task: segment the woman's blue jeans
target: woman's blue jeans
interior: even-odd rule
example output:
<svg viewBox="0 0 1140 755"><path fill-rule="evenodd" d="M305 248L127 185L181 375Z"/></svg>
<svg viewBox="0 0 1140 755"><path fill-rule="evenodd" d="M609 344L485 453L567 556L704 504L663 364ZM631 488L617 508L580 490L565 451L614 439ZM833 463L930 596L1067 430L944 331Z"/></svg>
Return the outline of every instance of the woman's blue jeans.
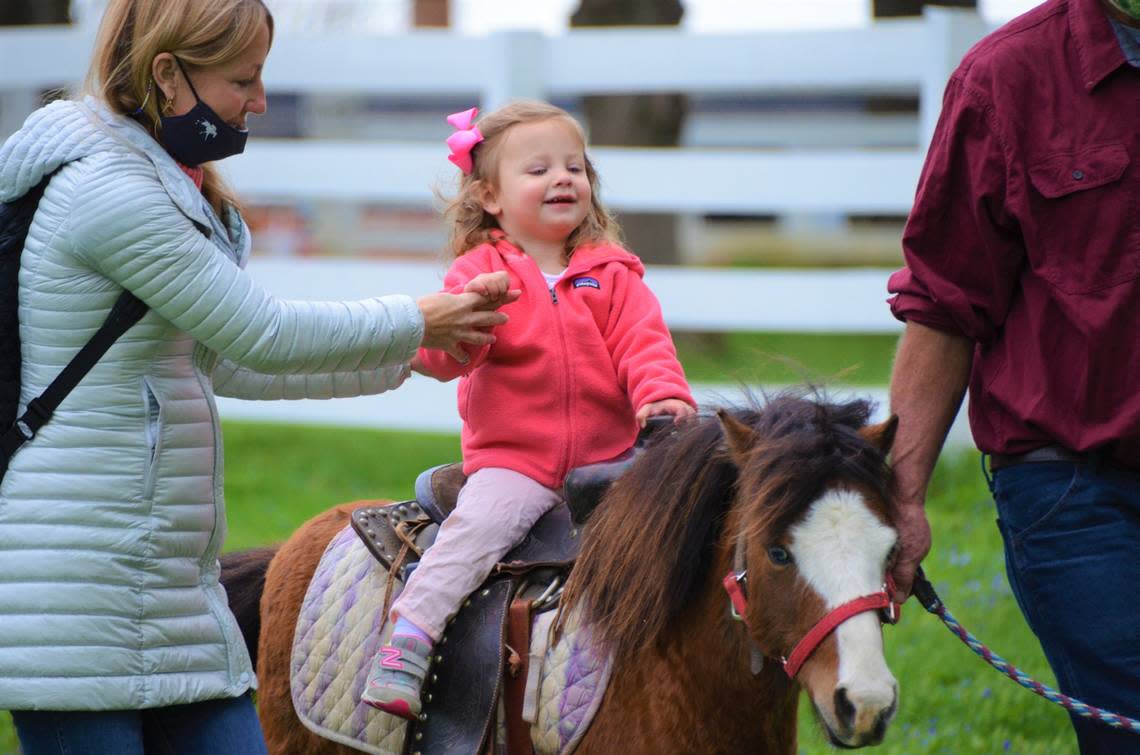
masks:
<svg viewBox="0 0 1140 755"><path fill-rule="evenodd" d="M1028 623L1038 639L1064 693L1092 705L1133 718L1140 718L1140 474L1112 466L1090 463L1057 462L1018 464L995 471L991 486L999 515L998 526L1004 540L1007 572L1014 595ZM1090 719L1072 716L1082 754L1140 754L1140 734L1118 731Z"/></svg>
<svg viewBox="0 0 1140 755"><path fill-rule="evenodd" d="M267 749L255 708L249 695L153 709L121 711L12 711L23 755L267 755Z"/></svg>

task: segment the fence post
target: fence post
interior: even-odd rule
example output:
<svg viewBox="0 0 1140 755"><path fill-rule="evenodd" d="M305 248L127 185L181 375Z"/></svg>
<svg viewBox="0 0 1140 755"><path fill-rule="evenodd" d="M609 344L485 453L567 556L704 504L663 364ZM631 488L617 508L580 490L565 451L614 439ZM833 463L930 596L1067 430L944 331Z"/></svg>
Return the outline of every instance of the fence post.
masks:
<svg viewBox="0 0 1140 755"><path fill-rule="evenodd" d="M924 152L928 149L940 112L944 90L948 80L963 56L987 31L986 24L975 10L925 5L923 15L927 54L919 101L919 148Z"/></svg>
<svg viewBox="0 0 1140 755"><path fill-rule="evenodd" d="M486 82L482 91L481 112L488 112L516 98L527 98L542 99L546 97L545 74L545 37L541 32L529 30L513 30L494 33L488 36L487 51Z"/></svg>

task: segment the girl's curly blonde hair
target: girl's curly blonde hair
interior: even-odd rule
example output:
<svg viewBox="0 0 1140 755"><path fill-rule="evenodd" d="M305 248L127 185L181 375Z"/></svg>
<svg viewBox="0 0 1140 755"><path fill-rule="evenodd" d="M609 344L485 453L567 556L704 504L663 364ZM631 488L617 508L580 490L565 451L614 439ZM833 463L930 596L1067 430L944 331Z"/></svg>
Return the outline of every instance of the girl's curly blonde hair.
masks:
<svg viewBox="0 0 1140 755"><path fill-rule="evenodd" d="M478 119L476 124L484 138L472 151L473 168L471 173L462 176L457 196L448 203L444 210L444 218L449 220L451 229L448 248L451 257L458 257L477 246L490 241L492 231L501 230L495 217L484 210L483 204L487 191L498 187L499 153L506 133L516 125L559 119L571 126L581 138L585 154L586 138L581 125L564 110L548 103L534 100L517 100ZM616 221L600 203L598 175L587 153L585 157L585 172L591 188L591 201L586 217L566 240L566 258L581 244L621 241L620 229Z"/></svg>

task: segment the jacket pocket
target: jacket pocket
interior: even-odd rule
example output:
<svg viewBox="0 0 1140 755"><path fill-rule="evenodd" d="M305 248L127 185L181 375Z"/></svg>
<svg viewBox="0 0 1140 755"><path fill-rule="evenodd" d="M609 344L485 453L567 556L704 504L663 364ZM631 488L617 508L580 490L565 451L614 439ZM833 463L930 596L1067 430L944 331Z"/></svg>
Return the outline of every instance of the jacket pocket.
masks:
<svg viewBox="0 0 1140 755"><path fill-rule="evenodd" d="M1063 292L1074 294L1089 293L1140 277L1140 231L1136 213L1137 169L1128 170L1132 161L1125 145L1120 143L1104 143L1048 154L1031 163L1028 169L1031 219L1027 237L1031 261L1041 276Z"/></svg>
<svg viewBox="0 0 1140 755"><path fill-rule="evenodd" d="M144 377L143 385L145 416L144 433L146 457L144 466L143 485L143 493L145 498L149 498L153 495L156 484L158 461L162 446L162 434L163 412L155 390L149 378Z"/></svg>

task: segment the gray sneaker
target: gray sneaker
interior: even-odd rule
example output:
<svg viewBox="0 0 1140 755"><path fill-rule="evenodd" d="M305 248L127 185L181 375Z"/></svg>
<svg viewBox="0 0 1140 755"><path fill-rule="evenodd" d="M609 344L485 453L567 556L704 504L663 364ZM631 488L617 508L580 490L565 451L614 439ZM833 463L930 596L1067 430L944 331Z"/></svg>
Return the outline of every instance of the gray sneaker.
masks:
<svg viewBox="0 0 1140 755"><path fill-rule="evenodd" d="M373 707L408 720L416 720L421 710L420 693L430 663L431 645L416 637L408 635L393 635L388 644L382 646L372 661L361 701Z"/></svg>

